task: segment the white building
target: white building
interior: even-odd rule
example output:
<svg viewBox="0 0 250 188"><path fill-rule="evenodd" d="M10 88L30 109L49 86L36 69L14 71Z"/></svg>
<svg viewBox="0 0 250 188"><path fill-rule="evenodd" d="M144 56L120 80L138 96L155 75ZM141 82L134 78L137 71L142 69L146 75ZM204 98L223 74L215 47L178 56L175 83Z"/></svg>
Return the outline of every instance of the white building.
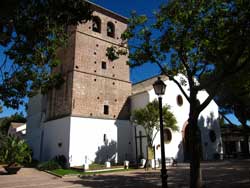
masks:
<svg viewBox="0 0 250 188"><path fill-rule="evenodd" d="M8 134L7 132L8 135L17 137L21 139L24 139L26 134L26 123L11 122L10 126L8 130Z"/></svg>
<svg viewBox="0 0 250 188"><path fill-rule="evenodd" d="M66 48L59 51L58 55L62 62L61 66L56 71L60 71L64 75L65 81L60 88L51 90L46 96L38 95L30 100L28 109L27 126L27 139L29 144L33 150L34 158L42 161L49 160L58 155L64 155L68 160L70 166L78 166L95 162L101 163L105 161L120 162L127 160L134 161L141 153L145 158L146 142L144 138L138 138L140 130L143 137L143 131L138 125L135 132L135 127L131 125L129 113L136 108L144 107L149 102L153 101L156 97L152 88L152 85L156 78L150 79L132 86L129 77L129 68L126 62L128 57L123 57L111 63L106 56L106 48L111 45L115 45L119 46L121 42L120 35L126 29L127 19L99 6L92 4L94 19L91 21L69 29L69 44ZM165 79L167 86L167 91L163 98L163 103L171 106L171 110L177 119L180 132L173 133L172 140L169 144L166 144L166 156L176 158L181 161L188 155L185 145L185 129L189 111L189 103L182 97L181 93L175 84ZM217 105L212 101L207 108L203 111L200 117L204 159L213 159L214 154L218 152L221 140L219 127L217 123L218 111ZM159 137L155 139L156 153L156 158L160 158L159 141ZM199 93L199 100L202 101L207 94L206 92ZM176 104L177 97L184 102L182 104Z"/></svg>
<svg viewBox="0 0 250 188"><path fill-rule="evenodd" d="M165 76L164 79L164 83L167 85L165 94L166 95L162 96L163 100L163 105L170 105L170 110L176 118L179 131L177 132L172 132L172 138L169 144L165 144L165 154L168 159L172 157L180 161L189 160L189 153L187 145L188 141L187 133L189 109L189 103L182 94L179 88L173 81L169 81ZM201 131L202 155L202 159L207 160L212 160L218 157L218 155L222 152L220 127L217 120L218 118L218 107L214 101L211 101L209 105L202 111L199 117L199 127ZM132 86L131 107L132 111L136 109L145 107L148 103L158 98L154 91L153 87L153 83L157 80L157 76L136 84ZM146 145L146 138L140 139L140 133L142 136L146 134L145 133L142 126L137 126L137 150L138 156L142 156L146 157L147 152ZM161 159L160 140L160 135L158 134L155 139L154 143L155 149L156 159ZM203 91L198 94L199 101L202 102L205 100L208 95L207 92ZM185 79L184 77L180 75L175 79L180 80L180 78ZM184 89L188 94L188 85ZM144 140L142 145L139 140Z"/></svg>

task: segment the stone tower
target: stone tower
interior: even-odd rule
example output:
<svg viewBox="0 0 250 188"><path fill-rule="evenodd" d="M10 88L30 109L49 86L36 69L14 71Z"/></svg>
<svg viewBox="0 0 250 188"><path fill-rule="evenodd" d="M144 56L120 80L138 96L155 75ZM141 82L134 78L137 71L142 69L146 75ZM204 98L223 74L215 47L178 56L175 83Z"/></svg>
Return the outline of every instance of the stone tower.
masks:
<svg viewBox="0 0 250 188"><path fill-rule="evenodd" d="M106 55L106 48L112 46L118 46L121 42L120 36L127 26L127 19L101 7L92 4L93 14L93 20L69 29L70 37L67 47L58 51L58 55L62 62L61 66L55 70L62 72L64 76L65 82L60 89L55 89L48 94L46 118L48 120L52 120L71 115L71 116L95 118L116 119L128 119L129 106L128 99L131 93L131 85L129 77L129 68L126 63L128 59L125 55L114 61L109 61Z"/></svg>

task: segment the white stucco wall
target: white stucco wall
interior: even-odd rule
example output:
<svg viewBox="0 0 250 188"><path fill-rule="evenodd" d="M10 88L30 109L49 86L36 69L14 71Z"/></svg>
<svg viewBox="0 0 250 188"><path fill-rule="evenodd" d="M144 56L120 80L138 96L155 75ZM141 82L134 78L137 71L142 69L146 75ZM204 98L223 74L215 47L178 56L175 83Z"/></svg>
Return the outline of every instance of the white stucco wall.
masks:
<svg viewBox="0 0 250 188"><path fill-rule="evenodd" d="M130 157L131 158L133 150L132 145L132 129L128 121L117 120L99 119L87 118L75 117L71 117L70 136L70 145L69 150L70 162L70 166L77 166L82 165L87 163L90 164L94 162L102 162L108 160L115 162L120 161L126 157ZM104 133L108 142L105 146L104 139ZM119 150L119 155L117 154Z"/></svg>
<svg viewBox="0 0 250 188"><path fill-rule="evenodd" d="M33 155L32 157L37 160L40 160L40 151L41 131L40 124L42 117L42 104L43 96L40 94L37 95L29 99L27 114L27 123L26 137L25 137L27 142L32 150Z"/></svg>
<svg viewBox="0 0 250 188"><path fill-rule="evenodd" d="M49 121L43 124L42 127L43 135L41 147L42 155L41 159L42 161L46 161L51 159L58 155L64 155L65 157L69 159L69 154L68 156L69 150L69 143L70 123L70 117L66 117L60 119Z"/></svg>
<svg viewBox="0 0 250 188"><path fill-rule="evenodd" d="M199 126L201 131L201 135L203 147L203 159L206 160L210 160L214 158L215 153L222 153L223 151L222 147L222 143L220 127L218 121L219 116L217 104L213 101L211 101L207 107L202 111L199 117ZM208 95L207 92L203 91L198 94L200 102L203 102ZM216 139L213 143L209 137L209 133L212 129L216 134Z"/></svg>
<svg viewBox="0 0 250 188"><path fill-rule="evenodd" d="M135 135L134 128L129 121L121 120L100 119L77 117L67 117L42 123L44 114L42 112L42 95L31 100L31 108L29 108L27 126L27 140L33 150L34 158L40 160L49 160L58 155L65 155L68 159L71 166L79 166L87 163L98 162L105 160L111 160L114 162L122 162L126 159L132 161L135 159L135 143L137 143L137 154L140 155L140 147L139 138L135 139ZM182 143L184 127L188 119L189 111L189 104L175 83L168 80L165 82L167 86L165 95L163 97L163 105L167 104L177 119L177 124L179 128L179 132L172 132L172 140L169 144L165 144L166 157L171 157L178 158L181 162L183 159L183 148ZM213 159L214 153L222 151L220 147L221 143L220 129L217 122L218 114L218 107L213 100L202 112L199 118L199 125L202 132L203 156L204 159ZM139 108L145 107L147 103L157 99L153 89L131 96L131 110ZM211 142L209 135L209 130L214 130L217 138L215 142ZM198 97L201 102L207 97L207 93L204 91L199 93ZM146 158L146 138L142 138L143 142L142 152ZM177 95L181 95L183 99L183 106L177 105ZM146 135L141 127L137 125L137 131L136 135L139 136L140 129L143 135ZM155 139L154 146L160 145L159 133ZM156 151L156 158L160 158L160 146ZM104 133L108 141L105 145L104 141ZM185 88L188 94L187 86Z"/></svg>
<svg viewBox="0 0 250 188"><path fill-rule="evenodd" d="M130 121L124 120L117 120L115 123L118 129L117 135L118 137L118 162L122 164L124 160L128 160L132 162L135 158L135 138L134 127L131 125Z"/></svg>
<svg viewBox="0 0 250 188"><path fill-rule="evenodd" d="M165 144L165 155L168 159L172 157L177 159L182 162L184 158L183 153L183 147L182 143L183 137L182 130L183 132L183 127L188 119L189 115L189 103L184 96L178 87L174 82L168 80L164 82L167 85L165 94L162 97L163 105L168 105L170 108L170 110L174 115L177 121L177 125L179 129L179 131L175 132L172 131L172 139L170 143L169 144ZM150 102L158 98L153 89L151 89L150 91L149 89ZM183 100L183 104L184 105L180 106L177 104L177 96L181 95ZM160 134L158 134L155 139L154 146L160 145ZM161 151L160 146L156 151L156 159L161 158ZM183 88L187 91L187 86Z"/></svg>
<svg viewBox="0 0 250 188"><path fill-rule="evenodd" d="M183 137L183 132L187 121L189 116L189 103L184 96L176 84L172 81L166 80L165 83L167 85L165 95L161 97L163 101L163 105L170 105L170 110L175 116L177 120L177 125L179 128L179 132L172 132L172 140L169 144L165 144L165 153L166 157L172 157L176 158L180 161L183 161L184 158L183 153L183 143L182 145ZM211 101L209 105L201 112L200 117L199 125L202 132L201 134L202 138L203 150L203 159L209 160L214 158L214 154L221 151L220 145L221 141L221 137L220 128L217 121L218 115L218 107L214 101ZM159 98L157 97L152 87L152 89L146 92L149 94L138 94L132 97L132 103L133 109L145 107L147 103ZM198 98L202 103L208 95L206 91L201 91L198 95ZM216 134L216 141L212 143L209 137L209 130L214 130ZM177 95L181 95L183 99L183 105L179 106L177 103ZM160 135L158 134L155 139L154 144L156 146L160 144ZM160 147L156 151L156 158L161 158ZM146 139L143 139L144 144L143 148L143 152L146 152ZM182 86L188 95L189 93L188 86ZM139 134L140 126L138 126L137 137ZM177 79L180 79L181 76L178 76ZM139 96L140 100L136 101ZM138 149L138 156L140 151ZM205 123L200 123L203 121Z"/></svg>

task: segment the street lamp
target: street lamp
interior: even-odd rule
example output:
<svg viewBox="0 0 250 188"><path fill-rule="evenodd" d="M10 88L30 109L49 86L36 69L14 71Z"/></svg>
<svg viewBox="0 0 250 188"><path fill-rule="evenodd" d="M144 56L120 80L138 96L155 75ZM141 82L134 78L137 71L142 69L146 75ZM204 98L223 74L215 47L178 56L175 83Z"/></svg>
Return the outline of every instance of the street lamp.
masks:
<svg viewBox="0 0 250 188"><path fill-rule="evenodd" d="M162 186L163 188L167 188L168 187L167 182L167 173L165 159L165 150L164 141L163 124L162 106L162 97L160 96L164 95L165 91L166 85L161 79L159 76L158 79L153 85L154 90L156 95L158 95L159 104L159 108L160 124L160 134L161 152L161 163L162 168L161 170Z"/></svg>

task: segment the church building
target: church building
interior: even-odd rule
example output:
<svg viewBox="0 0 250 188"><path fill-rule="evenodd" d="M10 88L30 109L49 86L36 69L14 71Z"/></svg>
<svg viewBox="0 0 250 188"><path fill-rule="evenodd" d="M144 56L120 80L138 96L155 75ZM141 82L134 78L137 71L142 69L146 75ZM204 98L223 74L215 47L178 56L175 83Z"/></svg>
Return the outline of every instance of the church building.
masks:
<svg viewBox="0 0 250 188"><path fill-rule="evenodd" d="M146 142L143 128L139 125L133 125L130 120L130 115L133 110L146 106L145 105L158 97L154 94L152 83L157 80L157 77L132 85L130 81L129 67L126 63L129 58L125 55L114 61L109 61L106 55L106 48L112 46L120 46L121 42L120 36L127 26L127 19L124 17L97 5L92 4L94 18L86 23L69 28L70 37L67 47L58 51L58 56L63 63L53 71L59 71L63 74L65 81L60 88L51 90L46 96L38 95L30 99L28 108L27 127L27 133L26 138L33 151L33 158L43 161L49 160L58 155L64 155L68 160L70 166L80 166L84 164L101 163L108 161L116 163L121 163L125 160L134 161L138 156L146 158ZM172 139L165 145L166 157L173 157L180 161L188 158L187 134L186 134L189 109L189 105L176 85L165 77L162 77L168 87L166 93L163 97L163 103L169 105L178 122L179 132L172 132ZM218 115L218 106L212 101L206 109L201 113L200 120L200 126L202 134L202 155L204 160L214 159L215 155L221 152L221 138L219 126L217 121ZM156 154L156 158L160 158L160 140L158 134L155 140ZM205 91L200 93L199 100L203 99L208 95Z"/></svg>

